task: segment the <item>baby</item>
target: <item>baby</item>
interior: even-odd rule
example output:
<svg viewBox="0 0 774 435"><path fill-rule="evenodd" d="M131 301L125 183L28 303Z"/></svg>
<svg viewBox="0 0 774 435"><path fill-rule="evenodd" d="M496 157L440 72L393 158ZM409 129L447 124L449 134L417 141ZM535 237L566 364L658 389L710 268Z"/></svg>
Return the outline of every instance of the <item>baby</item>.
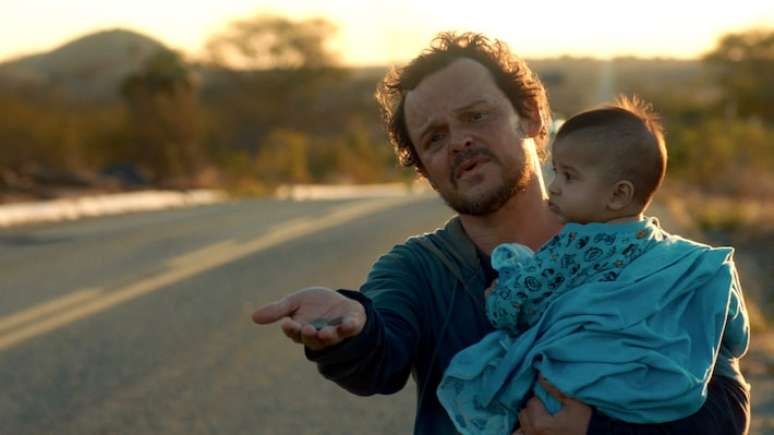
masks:
<svg viewBox="0 0 774 435"><path fill-rule="evenodd" d="M642 216L665 175L667 154L659 121L640 100L620 99L617 105L584 112L569 119L556 134L553 147L554 180L549 187L549 208L565 222L562 231L534 253L522 244L502 244L492 251L491 262L499 277L485 299L487 315L497 331L455 356L444 375L437 394L461 433L503 434L514 428L519 410L533 391L552 413L562 406L536 382L538 372L561 391L614 418L633 423L652 423L676 420L698 411L706 397L706 387L714 368L718 374L743 380L736 361L745 353L749 339L748 320L730 248L712 248L664 232L655 219Z"/></svg>

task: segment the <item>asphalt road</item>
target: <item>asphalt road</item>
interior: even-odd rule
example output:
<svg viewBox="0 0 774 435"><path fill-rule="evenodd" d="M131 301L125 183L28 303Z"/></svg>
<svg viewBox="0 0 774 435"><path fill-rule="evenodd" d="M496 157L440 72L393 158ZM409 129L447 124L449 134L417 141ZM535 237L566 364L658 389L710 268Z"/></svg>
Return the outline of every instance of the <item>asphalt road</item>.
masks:
<svg viewBox="0 0 774 435"><path fill-rule="evenodd" d="M304 358L300 347L286 340L277 327L257 327L248 318L257 305L277 299L288 292L309 285L356 288L379 255L412 234L429 231L443 224L452 213L435 197L404 199L293 202L276 200L258 200L0 230L0 435L53 434L61 435L124 434L409 434L413 425L415 389L411 380L403 391L393 396L355 397L323 379ZM743 366L753 387L753 434L774 433L774 387L771 376L774 358L774 336L757 334ZM657 210L668 230L675 228L665 212Z"/></svg>
<svg viewBox="0 0 774 435"><path fill-rule="evenodd" d="M301 348L285 339L278 327L258 327L248 318L256 306L280 297L291 290L311 285L356 288L378 256L410 235L431 230L443 224L452 213L437 198L292 202L276 200L259 200L0 230L0 434L380 434L410 433L413 423L415 391L411 381L399 395L357 398L324 380L304 358Z"/></svg>

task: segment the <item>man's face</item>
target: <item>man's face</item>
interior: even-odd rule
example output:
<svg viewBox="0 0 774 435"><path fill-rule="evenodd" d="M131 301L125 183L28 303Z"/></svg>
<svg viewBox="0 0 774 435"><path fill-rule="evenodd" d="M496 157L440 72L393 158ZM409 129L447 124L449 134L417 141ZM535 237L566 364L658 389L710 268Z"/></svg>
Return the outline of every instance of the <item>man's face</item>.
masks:
<svg viewBox="0 0 774 435"><path fill-rule="evenodd" d="M534 145L528 148L520 119L507 97L497 86L487 69L475 61L463 58L428 76L413 90L407 94L405 102L405 118L409 135L424 169L424 174L450 207L461 214L486 215L495 212L520 190L524 189L533 175L530 163L532 159L528 149L534 153Z"/></svg>
<svg viewBox="0 0 774 435"><path fill-rule="evenodd" d="M583 146L573 145L570 137L566 141L555 143L552 156L555 176L549 186L549 208L560 217L563 222L572 222L584 224L592 222L605 222L608 218L607 201L611 192L611 183L606 182L599 164L595 164L594 158L583 152Z"/></svg>

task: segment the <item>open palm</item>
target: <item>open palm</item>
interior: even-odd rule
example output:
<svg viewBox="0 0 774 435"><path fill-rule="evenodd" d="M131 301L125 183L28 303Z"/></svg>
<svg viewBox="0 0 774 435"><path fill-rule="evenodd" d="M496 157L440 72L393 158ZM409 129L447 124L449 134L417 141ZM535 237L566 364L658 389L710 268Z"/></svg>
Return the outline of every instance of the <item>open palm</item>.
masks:
<svg viewBox="0 0 774 435"><path fill-rule="evenodd" d="M303 344L312 349L318 350L336 344L349 337L359 334L365 323L366 318L363 306L358 302L329 289L320 287L310 287L293 293L278 301L259 307L252 315L253 320L259 324L270 324L282 320L281 326L285 334L294 341Z"/></svg>

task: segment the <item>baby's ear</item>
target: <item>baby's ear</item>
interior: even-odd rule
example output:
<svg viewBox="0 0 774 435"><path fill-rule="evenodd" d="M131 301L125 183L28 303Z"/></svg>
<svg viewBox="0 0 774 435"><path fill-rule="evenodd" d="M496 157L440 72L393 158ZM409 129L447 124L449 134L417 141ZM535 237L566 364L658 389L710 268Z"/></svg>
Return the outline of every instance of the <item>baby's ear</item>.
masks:
<svg viewBox="0 0 774 435"><path fill-rule="evenodd" d="M608 206L611 210L616 211L622 210L631 204L634 198L634 184L627 180L621 180L615 184L608 200Z"/></svg>

